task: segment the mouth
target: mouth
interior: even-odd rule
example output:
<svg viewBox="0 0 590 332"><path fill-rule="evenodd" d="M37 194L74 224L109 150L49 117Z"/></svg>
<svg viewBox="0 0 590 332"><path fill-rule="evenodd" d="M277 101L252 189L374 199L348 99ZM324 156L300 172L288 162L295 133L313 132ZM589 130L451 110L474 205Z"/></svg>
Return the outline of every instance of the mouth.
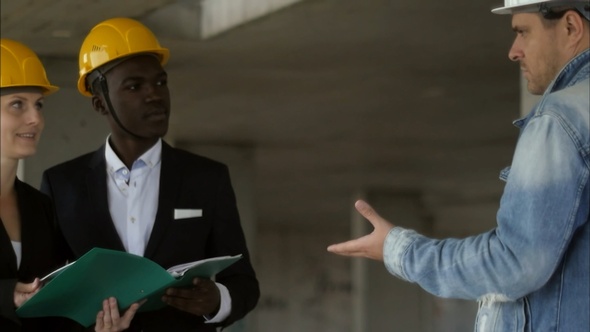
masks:
<svg viewBox="0 0 590 332"><path fill-rule="evenodd" d="M17 137L25 139L35 139L37 135L36 133L19 133L21 134L16 134Z"/></svg>
<svg viewBox="0 0 590 332"><path fill-rule="evenodd" d="M146 114L146 117L152 119L160 119L167 118L168 116L168 111L164 109L160 109L152 111L151 111Z"/></svg>
<svg viewBox="0 0 590 332"><path fill-rule="evenodd" d="M157 109L155 110L154 110L147 112L146 116L149 117L155 117L168 116L168 111L165 109Z"/></svg>

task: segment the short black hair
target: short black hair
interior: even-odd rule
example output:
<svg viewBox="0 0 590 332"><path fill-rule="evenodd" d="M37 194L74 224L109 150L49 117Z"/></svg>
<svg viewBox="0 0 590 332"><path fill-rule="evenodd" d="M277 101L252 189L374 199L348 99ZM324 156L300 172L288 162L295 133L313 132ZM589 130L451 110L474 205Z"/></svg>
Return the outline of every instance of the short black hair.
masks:
<svg viewBox="0 0 590 332"><path fill-rule="evenodd" d="M590 19L588 15L581 12L581 10L588 12L590 12L590 5L586 4L582 6L577 6L567 5L551 7L545 3L540 6L540 11L543 17L547 20L556 20L560 19L564 16L566 12L572 10L582 17L585 21L589 21Z"/></svg>

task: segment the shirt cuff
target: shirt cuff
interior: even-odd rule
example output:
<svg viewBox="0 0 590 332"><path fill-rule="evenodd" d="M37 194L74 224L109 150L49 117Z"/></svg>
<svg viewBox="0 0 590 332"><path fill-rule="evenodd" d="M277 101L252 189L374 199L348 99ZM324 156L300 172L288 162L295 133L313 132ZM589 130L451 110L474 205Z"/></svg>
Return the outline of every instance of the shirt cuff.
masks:
<svg viewBox="0 0 590 332"><path fill-rule="evenodd" d="M406 229L399 227L393 227L386 237L384 242L383 251L384 263L387 270L393 275L406 281L410 281L404 271L403 258L408 248L416 239L418 235L415 231Z"/></svg>
<svg viewBox="0 0 590 332"><path fill-rule="evenodd" d="M216 315L210 319L206 316L204 316L206 323L219 323L226 319L231 313L231 308L232 300L228 290L225 286L219 283L215 283L220 292L220 307Z"/></svg>

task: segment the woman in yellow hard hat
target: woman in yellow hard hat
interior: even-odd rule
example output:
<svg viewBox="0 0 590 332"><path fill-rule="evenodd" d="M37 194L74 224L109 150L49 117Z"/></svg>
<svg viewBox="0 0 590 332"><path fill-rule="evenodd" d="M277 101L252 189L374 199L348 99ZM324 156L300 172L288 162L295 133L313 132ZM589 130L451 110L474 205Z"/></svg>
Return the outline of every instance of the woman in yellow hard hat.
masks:
<svg viewBox="0 0 590 332"><path fill-rule="evenodd" d="M40 277L65 264L71 255L67 246L56 224L50 199L34 188L18 179L16 175L19 160L35 154L40 137L44 127L43 106L45 97L57 91L58 87L51 85L47 78L45 70L37 55L25 45L16 41L0 38L1 53L0 88L1 124L0 205L0 218L2 222L0 229L0 330L4 332L11 331L70 331L80 329L78 324L64 318L18 318L14 311L43 286ZM97 316L97 331L119 331L128 326L135 312L137 305L120 318L117 308L111 309L107 300L103 305L103 310Z"/></svg>

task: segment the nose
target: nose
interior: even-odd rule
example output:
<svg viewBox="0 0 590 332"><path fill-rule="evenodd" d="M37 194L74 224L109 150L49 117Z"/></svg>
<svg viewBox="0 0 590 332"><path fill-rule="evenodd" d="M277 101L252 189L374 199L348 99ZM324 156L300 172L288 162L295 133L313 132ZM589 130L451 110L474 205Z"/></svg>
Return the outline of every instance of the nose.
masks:
<svg viewBox="0 0 590 332"><path fill-rule="evenodd" d="M149 84L147 90L146 97L146 101L149 102L162 100L165 93L166 92L162 89L167 89L167 87L165 86L161 86L157 84Z"/></svg>
<svg viewBox="0 0 590 332"><path fill-rule="evenodd" d="M30 108L27 114L26 120L28 125L37 125L42 124L44 120L43 116L41 112L34 108Z"/></svg>
<svg viewBox="0 0 590 332"><path fill-rule="evenodd" d="M518 39L516 38L513 43L509 51L508 56L511 61L520 61L524 56L524 55L520 46L519 47Z"/></svg>

